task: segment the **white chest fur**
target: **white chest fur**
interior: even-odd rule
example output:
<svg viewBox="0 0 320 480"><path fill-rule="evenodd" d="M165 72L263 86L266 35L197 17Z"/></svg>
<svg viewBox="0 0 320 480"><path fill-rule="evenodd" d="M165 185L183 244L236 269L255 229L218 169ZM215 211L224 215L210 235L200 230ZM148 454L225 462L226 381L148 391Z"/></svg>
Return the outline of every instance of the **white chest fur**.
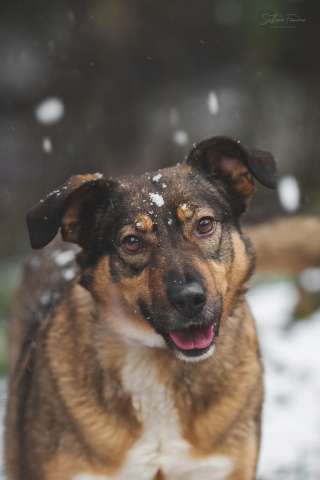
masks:
<svg viewBox="0 0 320 480"><path fill-rule="evenodd" d="M161 470L167 480L225 480L232 471L234 463L228 457L215 456L200 458L195 458L190 455L190 445L184 439L181 434L177 413L172 399L165 385L160 383L154 366L148 357L145 350L140 347L129 349L122 373L122 379L124 387L132 396L133 404L138 416L144 427L144 433L129 452L121 470L117 475L110 477L89 476L82 474L77 476L72 480L123 480L153 480L157 472Z"/></svg>

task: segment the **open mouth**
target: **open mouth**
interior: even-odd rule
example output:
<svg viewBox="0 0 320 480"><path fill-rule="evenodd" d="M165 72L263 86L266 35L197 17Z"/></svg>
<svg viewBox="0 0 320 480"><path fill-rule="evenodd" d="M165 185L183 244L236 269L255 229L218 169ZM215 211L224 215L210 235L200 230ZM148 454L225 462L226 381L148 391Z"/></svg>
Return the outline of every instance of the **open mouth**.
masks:
<svg viewBox="0 0 320 480"><path fill-rule="evenodd" d="M171 341L177 349L181 351L188 356L197 356L201 355L206 352L210 348L214 341L216 334L215 328L215 324L213 323L209 325L202 325L198 326L196 324L186 328L171 331L168 335Z"/></svg>
<svg viewBox="0 0 320 480"><path fill-rule="evenodd" d="M200 359L209 352L213 352L215 338L219 335L220 317L220 309L217 309L216 314L209 325L207 321L201 323L194 323L183 328L164 331L163 329L157 328L157 324L153 319L153 317L145 304L141 302L140 307L144 317L153 327L157 333L161 335L171 349L175 350L177 354L181 353L183 357L193 358L198 357Z"/></svg>

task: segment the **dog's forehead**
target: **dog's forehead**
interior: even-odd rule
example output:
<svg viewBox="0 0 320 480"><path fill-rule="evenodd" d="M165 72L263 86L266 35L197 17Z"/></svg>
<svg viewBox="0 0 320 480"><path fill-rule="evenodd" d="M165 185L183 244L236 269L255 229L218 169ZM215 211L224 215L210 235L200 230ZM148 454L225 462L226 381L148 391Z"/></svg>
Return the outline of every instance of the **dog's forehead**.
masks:
<svg viewBox="0 0 320 480"><path fill-rule="evenodd" d="M199 183L199 179L189 166L185 165L178 165L178 166L162 169L156 171L151 173L146 173L140 176L124 177L119 179L119 188L123 202L126 206L127 213L134 215L140 213L144 213L158 219L162 217L167 218L170 214L174 215L178 207L189 202L201 204L203 202L204 192Z"/></svg>
<svg viewBox="0 0 320 480"><path fill-rule="evenodd" d="M161 191L168 198L172 193L172 187L179 189L186 184L191 173L191 169L187 166L177 166L157 170L152 172L147 172L141 175L137 175L128 177L119 178L120 188L128 193L132 193L136 196L142 193L149 193L157 191Z"/></svg>

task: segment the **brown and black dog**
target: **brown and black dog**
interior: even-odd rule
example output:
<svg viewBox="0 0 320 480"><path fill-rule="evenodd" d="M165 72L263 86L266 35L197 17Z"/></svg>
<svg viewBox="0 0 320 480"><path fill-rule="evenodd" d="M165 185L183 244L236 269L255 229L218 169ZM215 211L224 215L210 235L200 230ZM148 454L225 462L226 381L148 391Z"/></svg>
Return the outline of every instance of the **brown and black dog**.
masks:
<svg viewBox="0 0 320 480"><path fill-rule="evenodd" d="M63 267L74 256L74 247L54 244L30 260L20 291L11 328L11 372L6 424L6 469L9 480L150 480L154 479L181 480L251 480L255 478L260 435L260 420L263 395L262 372L255 326L245 298L246 287L254 266L254 254L250 241L241 231L239 220L255 190L254 178L271 189L276 186L275 163L271 154L256 150L249 151L237 141L224 137L215 137L194 146L185 163L150 174L111 180L99 174L75 176L32 209L27 218L32 247L38 249L52 241L60 228L63 241L76 243L82 248L77 255L78 270L74 280Z"/></svg>

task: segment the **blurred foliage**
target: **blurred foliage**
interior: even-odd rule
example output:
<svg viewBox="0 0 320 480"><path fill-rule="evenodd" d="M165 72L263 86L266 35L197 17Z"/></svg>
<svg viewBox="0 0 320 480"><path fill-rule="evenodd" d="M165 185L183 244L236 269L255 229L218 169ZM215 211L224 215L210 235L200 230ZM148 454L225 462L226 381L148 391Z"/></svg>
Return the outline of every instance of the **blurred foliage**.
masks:
<svg viewBox="0 0 320 480"><path fill-rule="evenodd" d="M7 322L9 315L13 292L18 282L19 277L20 267L17 262L4 262L0 262L0 376L6 372L7 366L6 344Z"/></svg>
<svg viewBox="0 0 320 480"><path fill-rule="evenodd" d="M0 321L3 321L7 316L9 312L12 293L17 283L19 276L19 267L17 263L7 262L1 262L0 267Z"/></svg>
<svg viewBox="0 0 320 480"><path fill-rule="evenodd" d="M8 369L7 350L6 335L6 331L3 325L3 324L0 323L0 377L4 376L7 373Z"/></svg>
<svg viewBox="0 0 320 480"><path fill-rule="evenodd" d="M43 194L60 184L71 174L100 170L108 174L148 170L181 161L193 142L215 134L229 134L240 138L243 142L271 150L278 160L280 172L297 175L303 188L304 210L319 210L320 204L317 194L320 165L318 161L320 141L318 133L320 96L319 85L320 62L315 61L315 49L319 39L318 26L320 3L316 1L284 0L215 0L158 2L121 0L94 0L87 2L72 0L40 1L2 0L0 8L0 52L2 60L0 78L0 216L2 230L0 245L0 257L14 256L29 250L25 222L25 213ZM36 107L49 97L58 97L66 109L63 118L50 124L39 123L35 115ZM279 210L276 195L268 194L255 203L263 208L254 218ZM218 111L213 114L208 105L208 97L213 91L218 101Z"/></svg>

